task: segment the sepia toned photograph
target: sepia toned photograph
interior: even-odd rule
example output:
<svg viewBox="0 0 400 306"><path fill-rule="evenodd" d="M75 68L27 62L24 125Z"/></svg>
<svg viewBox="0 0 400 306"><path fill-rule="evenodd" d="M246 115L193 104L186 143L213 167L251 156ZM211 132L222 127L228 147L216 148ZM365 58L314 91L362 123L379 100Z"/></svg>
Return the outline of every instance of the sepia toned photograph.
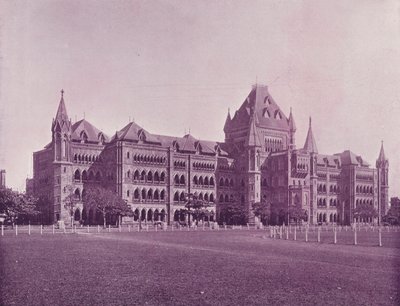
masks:
<svg viewBox="0 0 400 306"><path fill-rule="evenodd" d="M0 305L394 305L400 304L400 0L189 0L0 0Z"/></svg>

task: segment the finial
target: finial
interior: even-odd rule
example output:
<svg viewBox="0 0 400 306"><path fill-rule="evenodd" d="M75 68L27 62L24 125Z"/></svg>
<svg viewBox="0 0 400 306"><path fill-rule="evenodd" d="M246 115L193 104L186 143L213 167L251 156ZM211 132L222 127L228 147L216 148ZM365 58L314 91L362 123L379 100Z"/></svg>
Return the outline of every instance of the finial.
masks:
<svg viewBox="0 0 400 306"><path fill-rule="evenodd" d="M83 115L83 116L85 120L85 111Z"/></svg>
<svg viewBox="0 0 400 306"><path fill-rule="evenodd" d="M311 127L312 120L310 115L309 120L309 126Z"/></svg>
<svg viewBox="0 0 400 306"><path fill-rule="evenodd" d="M290 113L292 113L292 107L290 107Z"/></svg>
<svg viewBox="0 0 400 306"><path fill-rule="evenodd" d="M61 98L63 98L64 92L63 88L62 90L61 88Z"/></svg>
<svg viewBox="0 0 400 306"><path fill-rule="evenodd" d="M189 136L191 132L190 127L189 126Z"/></svg>
<svg viewBox="0 0 400 306"><path fill-rule="evenodd" d="M230 114L230 108L228 106L228 114Z"/></svg>

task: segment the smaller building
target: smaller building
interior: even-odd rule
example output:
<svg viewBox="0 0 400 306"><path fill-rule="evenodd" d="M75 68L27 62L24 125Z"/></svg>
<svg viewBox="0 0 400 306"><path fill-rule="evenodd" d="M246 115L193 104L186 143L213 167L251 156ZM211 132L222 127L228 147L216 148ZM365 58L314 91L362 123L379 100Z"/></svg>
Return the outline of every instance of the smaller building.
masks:
<svg viewBox="0 0 400 306"><path fill-rule="evenodd" d="M6 186L6 171L5 169L1 169L0 172L0 186L1 188L5 188Z"/></svg>
<svg viewBox="0 0 400 306"><path fill-rule="evenodd" d="M26 178L26 194L29 195L33 195L34 193L34 179L32 178Z"/></svg>

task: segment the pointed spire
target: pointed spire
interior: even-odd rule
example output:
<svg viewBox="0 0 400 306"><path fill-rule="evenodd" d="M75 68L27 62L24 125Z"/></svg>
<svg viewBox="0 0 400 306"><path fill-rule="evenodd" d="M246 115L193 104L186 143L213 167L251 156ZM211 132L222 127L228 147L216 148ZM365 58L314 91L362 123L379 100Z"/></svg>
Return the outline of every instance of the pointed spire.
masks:
<svg viewBox="0 0 400 306"><path fill-rule="evenodd" d="M292 113L292 109L290 106L290 113L288 121L289 126L290 130L290 131L295 132L296 130L296 126Z"/></svg>
<svg viewBox="0 0 400 306"><path fill-rule="evenodd" d="M259 136L257 132L256 122L257 122L256 114L254 112L251 116L250 121L250 127L247 138L245 144L246 146L261 147L261 142Z"/></svg>
<svg viewBox="0 0 400 306"><path fill-rule="evenodd" d="M313 135L311 123L311 117L310 115L309 122L309 128L306 140L303 149L306 150L311 153L318 153L318 152L315 140Z"/></svg>
<svg viewBox="0 0 400 306"><path fill-rule="evenodd" d="M383 139L381 142L381 147L378 159L378 161L386 161L385 152L384 154Z"/></svg>
<svg viewBox="0 0 400 306"><path fill-rule="evenodd" d="M68 117L65 105L64 98L64 91L62 88L61 93L61 97L56 115L56 116L55 120L60 122L61 123L64 119L64 121L68 121Z"/></svg>
<svg viewBox="0 0 400 306"><path fill-rule="evenodd" d="M230 109L228 107L228 112L224 127L224 129L222 129L226 132L229 129L231 121Z"/></svg>

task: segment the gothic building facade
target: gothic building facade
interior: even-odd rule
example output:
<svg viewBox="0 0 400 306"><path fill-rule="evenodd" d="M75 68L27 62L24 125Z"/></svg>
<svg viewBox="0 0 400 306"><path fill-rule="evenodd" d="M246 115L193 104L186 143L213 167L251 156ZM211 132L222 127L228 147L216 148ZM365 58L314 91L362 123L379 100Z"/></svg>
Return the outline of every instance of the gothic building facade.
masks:
<svg viewBox="0 0 400 306"><path fill-rule="evenodd" d="M225 207L234 203L243 207L250 223L259 221L253 212L252 204L257 202L268 203L272 209L270 222L277 223L289 222L291 209L298 208L305 213L305 221L311 224L322 223L332 223L349 224L354 221L353 211L360 203L370 205L384 215L388 207L388 161L384 153L383 144L374 169L363 158L347 150L333 155L318 154L310 119L307 137L303 148L297 148L295 139L296 127L292 111L287 118L264 85L255 85L241 106L231 118L229 111L224 126L225 142L199 140L188 134L181 137L175 137L153 134L131 121L111 138L84 119L72 124L67 114L63 93L51 128L52 140L44 149L33 154L33 190L36 195L47 199L49 206L45 209L49 223L59 220L69 221L70 217L63 204L70 193L74 194L78 202L75 209L74 218L93 225L99 217L93 210L87 210L82 200L87 189L94 184L102 184L118 193L131 207L134 212L133 221L167 221L180 220L180 209L184 208L188 195L194 195L208 204L207 220L220 222ZM369 219L362 222L376 222L376 219Z"/></svg>

